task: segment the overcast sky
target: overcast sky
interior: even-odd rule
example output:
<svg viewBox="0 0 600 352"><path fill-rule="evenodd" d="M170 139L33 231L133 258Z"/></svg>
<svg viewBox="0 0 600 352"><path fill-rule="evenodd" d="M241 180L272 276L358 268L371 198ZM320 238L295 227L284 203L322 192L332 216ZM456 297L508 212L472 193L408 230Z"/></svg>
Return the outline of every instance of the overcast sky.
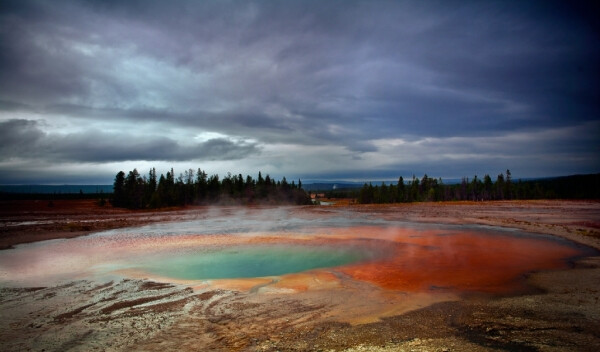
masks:
<svg viewBox="0 0 600 352"><path fill-rule="evenodd" d="M144 175L154 165L159 173L173 167L177 173L200 167L209 174L264 174L291 179L380 180L412 175L451 178L498 173L510 169L514 178L600 172L600 38L597 11L592 1L577 3L570 1L39 1L0 1L0 183L112 183L115 173L136 168Z"/></svg>

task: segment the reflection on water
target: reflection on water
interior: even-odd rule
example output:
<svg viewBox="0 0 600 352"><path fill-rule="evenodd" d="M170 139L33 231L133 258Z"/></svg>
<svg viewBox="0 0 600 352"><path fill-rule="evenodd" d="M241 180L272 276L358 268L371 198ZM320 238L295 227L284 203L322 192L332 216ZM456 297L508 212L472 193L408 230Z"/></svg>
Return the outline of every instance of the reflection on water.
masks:
<svg viewBox="0 0 600 352"><path fill-rule="evenodd" d="M381 220L374 214L357 214L347 210L332 210L325 213L306 212L297 214L293 207L256 210L240 208L203 214L193 219L104 232L89 236L65 240L57 240L18 246L15 250L0 251L0 281L4 285L48 285L75 279L100 279L133 271L149 276L156 275L164 280L179 279L194 280L281 276L284 281L287 274L311 270L333 273L332 277L345 277L373 284L384 289L407 292L444 291L509 292L520 289L523 274L531 271L564 268L568 265L567 259L592 253L565 240L482 226L430 225Z"/></svg>
<svg viewBox="0 0 600 352"><path fill-rule="evenodd" d="M178 279L212 279L247 278L275 276L320 268L331 268L367 259L369 253L355 248L334 248L330 246L281 245L252 245L248 246L236 246L210 251L193 251L175 256L167 254L147 261L142 261L136 269L148 271L164 277L170 277Z"/></svg>
<svg viewBox="0 0 600 352"><path fill-rule="evenodd" d="M383 230L389 242L387 246L395 254L358 265L348 265L341 270L357 279L375 283L383 288L406 291L447 290L489 292L497 293L514 291L521 289L523 274L531 271L564 268L568 265L567 259L583 254L581 250L564 241L538 236L486 230L474 231L470 229L458 230L438 230L418 231L419 235L407 236L406 230L399 228L388 228ZM354 228L352 232L365 233L378 230L375 228Z"/></svg>

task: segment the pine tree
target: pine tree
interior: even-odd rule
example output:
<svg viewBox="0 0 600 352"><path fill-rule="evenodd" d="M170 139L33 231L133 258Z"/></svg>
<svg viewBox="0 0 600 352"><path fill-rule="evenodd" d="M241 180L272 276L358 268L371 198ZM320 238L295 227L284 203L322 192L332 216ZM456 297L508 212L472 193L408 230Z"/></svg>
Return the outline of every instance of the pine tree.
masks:
<svg viewBox="0 0 600 352"><path fill-rule="evenodd" d="M116 176L114 181L113 188L113 195L112 204L116 207L120 207L125 206L126 197L125 192L125 174L123 171L119 171Z"/></svg>
<svg viewBox="0 0 600 352"><path fill-rule="evenodd" d="M512 199L512 179L510 170L507 169L506 172L506 181L504 185L505 189L504 190L504 194L506 199Z"/></svg>
<svg viewBox="0 0 600 352"><path fill-rule="evenodd" d="M196 175L196 186L195 184L196 192L196 201L200 203L202 203L206 200L207 194L208 183L207 178L207 174L199 168L198 169Z"/></svg>
<svg viewBox="0 0 600 352"><path fill-rule="evenodd" d="M495 182L496 194L496 199L503 200L505 199L505 183L504 176L501 172L497 177L496 184Z"/></svg>
<svg viewBox="0 0 600 352"><path fill-rule="evenodd" d="M483 199L488 200L492 199L491 198L493 185L491 178L488 174L485 174L483 184Z"/></svg>
<svg viewBox="0 0 600 352"><path fill-rule="evenodd" d="M396 201L399 202L403 202L406 200L404 179L403 178L401 175L398 180L397 189Z"/></svg>

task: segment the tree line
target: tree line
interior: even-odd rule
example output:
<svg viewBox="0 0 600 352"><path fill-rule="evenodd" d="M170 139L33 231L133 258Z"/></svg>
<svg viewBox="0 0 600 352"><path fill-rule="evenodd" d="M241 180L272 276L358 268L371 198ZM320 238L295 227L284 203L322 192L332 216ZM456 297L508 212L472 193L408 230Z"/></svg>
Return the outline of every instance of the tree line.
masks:
<svg viewBox="0 0 600 352"><path fill-rule="evenodd" d="M374 186L370 183L363 186L355 196L359 204L373 204L427 201L447 201L468 200L472 201L524 199L600 199L600 174L580 175L525 181L519 180L515 182L512 178L511 171L506 169L506 173L499 173L494 182L487 173L482 179L475 175L471 180L464 178L457 184L444 184L441 178L430 178L425 174L420 180L414 176L407 183L401 176L396 184L387 185L383 183L379 186Z"/></svg>
<svg viewBox="0 0 600 352"><path fill-rule="evenodd" d="M199 168L196 172L190 168L176 177L172 168L166 175L161 174L158 178L155 168L151 168L147 176L141 176L136 168L127 174L122 171L118 172L115 177L111 202L112 206L137 209L190 205L221 204L311 204L310 196L303 190L301 181L289 183L285 177L276 181L267 174L264 178L260 171L257 180L250 176L243 177L242 174L234 175L229 173L222 179L216 174L208 176L206 172Z"/></svg>

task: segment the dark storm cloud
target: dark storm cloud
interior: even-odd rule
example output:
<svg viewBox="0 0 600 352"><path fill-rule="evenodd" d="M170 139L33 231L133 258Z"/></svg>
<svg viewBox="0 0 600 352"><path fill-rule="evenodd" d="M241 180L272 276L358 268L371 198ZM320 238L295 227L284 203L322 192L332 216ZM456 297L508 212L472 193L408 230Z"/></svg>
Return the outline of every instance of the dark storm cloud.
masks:
<svg viewBox="0 0 600 352"><path fill-rule="evenodd" d="M140 141L129 135L108 135L98 132L87 132L83 134L71 134L56 138L50 138L43 142L50 146L50 153L41 155L50 160L54 156L59 160L73 161L96 162L132 161L141 160L150 161L217 160L237 160L257 152L257 147L252 144L240 144L224 139L213 139L188 146L182 145L175 141L167 138L151 138L147 140Z"/></svg>
<svg viewBox="0 0 600 352"><path fill-rule="evenodd" d="M2 142L3 158L24 147L23 140L45 141L48 151L65 159L96 162L126 160L185 160L196 158L236 159L260 154L257 145L294 144L298 147L321 145L353 154L356 161L383 150L375 140L397 138L412 142L432 138L458 153L451 137L470 137L459 142L465 149L486 150L485 137L499 137L523 133L539 134L559 128L588 126L599 119L600 36L597 9L593 2L532 1L528 2L483 1L173 1L2 1L0 7L0 112L6 121L19 113L27 119L45 119L46 126L13 121L3 129L19 127L22 138L13 137ZM560 152L597 167L599 160L581 152L599 150L596 142L562 133L561 146L536 144L535 137L518 144L526 150L505 149L501 160L549 171L547 156ZM179 129L198 134L208 131L231 137L195 145L183 144L174 133L160 137L145 138L135 127L151 125L168 130ZM401 169L430 167L402 159L411 149L402 145L385 167ZM56 116L90 126L88 131L60 131L52 122ZM129 132L127 138L113 132L97 132L98 120L119 123ZM467 160L437 160L440 170L449 170L449 164L476 169L477 163ZM581 168L570 163L558 174L578 172ZM263 164L278 164L266 159Z"/></svg>
<svg viewBox="0 0 600 352"><path fill-rule="evenodd" d="M112 162L136 160L156 161L165 160L236 160L258 152L257 146L253 144L236 142L220 138L211 139L206 141L189 145L183 145L169 138L145 136L141 137L124 133L110 134L99 131L90 131L62 135L52 134L47 134L42 131L43 126L40 122L24 120L11 120L0 123L0 160L15 158L29 158L40 159L50 162L54 161L79 162Z"/></svg>

